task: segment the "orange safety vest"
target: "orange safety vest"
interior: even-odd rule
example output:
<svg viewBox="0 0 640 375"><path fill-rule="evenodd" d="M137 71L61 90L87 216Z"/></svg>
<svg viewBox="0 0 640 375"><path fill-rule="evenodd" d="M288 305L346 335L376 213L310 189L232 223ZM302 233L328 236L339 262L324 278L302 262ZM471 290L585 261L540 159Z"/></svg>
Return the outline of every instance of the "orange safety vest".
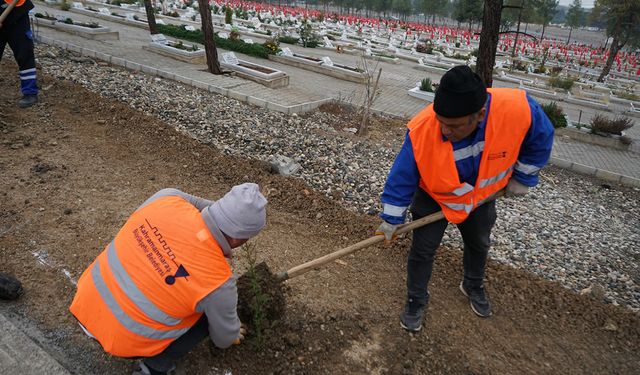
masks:
<svg viewBox="0 0 640 375"><path fill-rule="evenodd" d="M195 324L202 314L195 311L198 302L229 279L232 273L221 248L212 236L199 211L183 198L171 196L158 198L133 213L114 239L85 271L79 280L77 292L69 309L79 321L100 343L106 352L122 357L148 357L160 353L173 341Z"/></svg>
<svg viewBox="0 0 640 375"><path fill-rule="evenodd" d="M491 98L485 130L484 148L475 186L460 182L455 162L452 142L443 140L440 124L431 104L415 116L408 124L415 160L420 174L420 187L424 190L440 205L445 216L449 222L458 224L464 221L472 211L486 199L506 186L518 157L521 145L531 124L531 113L524 89L488 89Z"/></svg>
<svg viewBox="0 0 640 375"><path fill-rule="evenodd" d="M16 3L15 7L19 7L23 5L27 1L25 0L20 0ZM15 0L4 0L5 3L10 5Z"/></svg>

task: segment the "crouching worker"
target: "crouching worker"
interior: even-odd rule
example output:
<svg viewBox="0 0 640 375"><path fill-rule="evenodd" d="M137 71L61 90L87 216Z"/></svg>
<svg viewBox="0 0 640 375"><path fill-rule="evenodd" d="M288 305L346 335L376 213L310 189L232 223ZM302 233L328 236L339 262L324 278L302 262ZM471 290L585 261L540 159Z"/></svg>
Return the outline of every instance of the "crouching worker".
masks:
<svg viewBox="0 0 640 375"><path fill-rule="evenodd" d="M266 200L255 183L246 183L234 187L222 198L215 202L193 196L175 189L163 189L151 197L131 215L114 239L84 272L78 283L78 289L70 308L85 332L100 343L105 351L115 356L140 359L135 374L165 374L173 370L177 361L209 335L216 347L225 348L243 339L243 330L237 314L237 293L236 282L226 258L231 258L232 250L258 234L266 222Z"/></svg>

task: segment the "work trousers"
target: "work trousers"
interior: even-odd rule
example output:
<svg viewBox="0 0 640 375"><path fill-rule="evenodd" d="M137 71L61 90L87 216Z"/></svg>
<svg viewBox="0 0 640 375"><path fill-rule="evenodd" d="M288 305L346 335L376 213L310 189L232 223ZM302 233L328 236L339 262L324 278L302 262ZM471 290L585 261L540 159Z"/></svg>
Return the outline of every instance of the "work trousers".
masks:
<svg viewBox="0 0 640 375"><path fill-rule="evenodd" d="M204 313L201 318L185 333L174 341L162 352L152 357L144 358L144 362L156 371L167 372L172 369L176 362L188 353L203 340L209 336L208 325L208 321Z"/></svg>
<svg viewBox="0 0 640 375"><path fill-rule="evenodd" d="M476 208L465 221L457 225L464 241L463 263L465 288L473 289L482 286L485 274L486 261L490 245L490 234L496 220L495 201L490 201ZM428 284L432 274L435 253L440 244L448 223L445 219L427 225L413 230L413 239L407 265L407 291L410 307L417 308L425 306L428 302ZM423 189L418 189L414 196L410 209L414 220L436 212L442 208Z"/></svg>
<svg viewBox="0 0 640 375"><path fill-rule="evenodd" d="M11 24L3 25L0 29L0 59L1 61L6 45L8 44L14 55L19 67L19 73L21 85L21 91L23 95L37 95L38 91L36 80L36 74L34 50L33 36L30 25L28 13L26 13Z"/></svg>

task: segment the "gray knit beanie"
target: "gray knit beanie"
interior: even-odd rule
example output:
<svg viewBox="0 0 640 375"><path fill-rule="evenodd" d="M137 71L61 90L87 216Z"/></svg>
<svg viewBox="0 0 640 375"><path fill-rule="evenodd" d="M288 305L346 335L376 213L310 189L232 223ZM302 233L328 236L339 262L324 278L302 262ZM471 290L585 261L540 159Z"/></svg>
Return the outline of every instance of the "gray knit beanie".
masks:
<svg viewBox="0 0 640 375"><path fill-rule="evenodd" d="M254 183L245 183L240 185L235 186L223 197L210 206L210 211L214 220L222 232L231 238L240 239L248 239L257 235L266 223L266 212L265 208L267 201L265 197L260 193L259 186Z"/></svg>

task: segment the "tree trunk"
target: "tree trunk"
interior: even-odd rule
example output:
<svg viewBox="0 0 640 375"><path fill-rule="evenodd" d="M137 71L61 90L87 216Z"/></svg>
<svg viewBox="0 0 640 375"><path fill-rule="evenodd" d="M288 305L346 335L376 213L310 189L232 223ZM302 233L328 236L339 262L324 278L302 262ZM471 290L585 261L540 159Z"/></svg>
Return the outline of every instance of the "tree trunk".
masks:
<svg viewBox="0 0 640 375"><path fill-rule="evenodd" d="M605 77L609 74L617 53L621 50L625 43L620 43L617 36L618 35L614 36L610 47L609 54L608 58L604 67L600 75L597 80L599 82L603 82Z"/></svg>
<svg viewBox="0 0 640 375"><path fill-rule="evenodd" d="M199 8L201 19L205 49L208 71L213 74L223 74L220 68L214 36L211 13L208 0L198 0Z"/></svg>
<svg viewBox="0 0 640 375"><path fill-rule="evenodd" d="M566 44L569 44L570 43L570 39L571 37L573 26L572 28L571 26L570 31Z"/></svg>
<svg viewBox="0 0 640 375"><path fill-rule="evenodd" d="M503 0L485 0L484 5L483 20L477 60L476 71L487 87L492 87L492 75L495 62L495 58L499 37L499 33Z"/></svg>
<svg viewBox="0 0 640 375"><path fill-rule="evenodd" d="M540 38L540 42L543 42L545 30L547 25L544 22L543 25L542 32Z"/></svg>
<svg viewBox="0 0 640 375"><path fill-rule="evenodd" d="M156 23L154 10L150 0L144 0L144 4L150 33L152 35L160 33L158 32Z"/></svg>

